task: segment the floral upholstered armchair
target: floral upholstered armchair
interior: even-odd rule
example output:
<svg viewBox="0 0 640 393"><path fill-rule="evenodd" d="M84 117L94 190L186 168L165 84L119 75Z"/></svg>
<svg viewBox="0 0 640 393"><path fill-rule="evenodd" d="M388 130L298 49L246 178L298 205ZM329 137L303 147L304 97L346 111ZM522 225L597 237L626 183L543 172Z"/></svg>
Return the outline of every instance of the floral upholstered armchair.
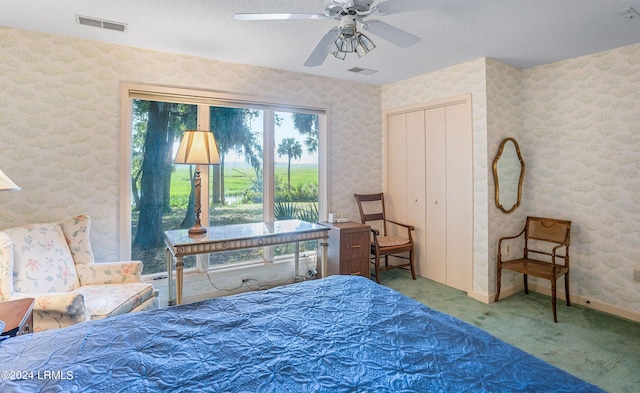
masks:
<svg viewBox="0 0 640 393"><path fill-rule="evenodd" d="M141 279L142 261L95 263L90 242L90 216L80 215L66 221L42 224L32 224L0 231L0 301L29 297L36 299L33 314L34 332L64 327L93 319L100 319L130 312L158 308L158 291Z"/></svg>

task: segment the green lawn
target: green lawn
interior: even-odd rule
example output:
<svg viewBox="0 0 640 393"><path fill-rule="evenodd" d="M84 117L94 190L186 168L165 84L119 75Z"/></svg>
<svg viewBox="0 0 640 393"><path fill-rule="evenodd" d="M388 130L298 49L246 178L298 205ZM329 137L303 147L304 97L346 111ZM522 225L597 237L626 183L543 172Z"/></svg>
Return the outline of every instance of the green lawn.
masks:
<svg viewBox="0 0 640 393"><path fill-rule="evenodd" d="M243 195L246 190L251 188L256 178L254 170L247 165L227 164L225 167L225 192L227 196ZM185 165L176 165L171 180L171 191L172 197L182 201L188 198L191 188L189 180L189 166ZM318 170L317 165L296 165L292 164L291 171L291 188L293 189L305 185L315 185L317 188L318 180ZM285 187L287 180L287 164L276 164L275 169L275 176Z"/></svg>

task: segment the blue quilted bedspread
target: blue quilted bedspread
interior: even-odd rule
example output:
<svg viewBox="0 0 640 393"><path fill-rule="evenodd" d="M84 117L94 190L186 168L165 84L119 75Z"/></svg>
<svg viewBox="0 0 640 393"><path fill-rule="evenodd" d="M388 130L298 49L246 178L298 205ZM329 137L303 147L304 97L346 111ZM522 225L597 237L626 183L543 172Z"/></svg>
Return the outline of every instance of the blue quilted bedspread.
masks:
<svg viewBox="0 0 640 393"><path fill-rule="evenodd" d="M58 392L98 391L103 392L499 392L597 392L601 390L464 322L429 308L397 292L360 277L332 276L325 279L157 310L136 313L81 324L68 328L12 338L0 344L0 391L29 392L45 391Z"/></svg>

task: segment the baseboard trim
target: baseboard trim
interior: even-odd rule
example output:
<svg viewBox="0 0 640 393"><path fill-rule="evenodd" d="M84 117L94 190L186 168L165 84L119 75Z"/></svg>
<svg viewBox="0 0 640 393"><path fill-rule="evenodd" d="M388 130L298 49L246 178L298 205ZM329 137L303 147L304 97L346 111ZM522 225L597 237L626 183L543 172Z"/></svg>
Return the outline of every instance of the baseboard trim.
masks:
<svg viewBox="0 0 640 393"><path fill-rule="evenodd" d="M636 322L640 322L640 313L620 308L619 307L585 297L580 295L572 294L571 297L572 304L577 304L582 306L588 308L614 315L623 318ZM529 285L529 289L548 296L551 296L551 288L531 283ZM566 301L565 291L558 290L557 295L558 299Z"/></svg>
<svg viewBox="0 0 640 393"><path fill-rule="evenodd" d="M572 294L571 296L572 304L577 304L581 306L603 312L626 319L636 322L640 322L640 313L620 308L616 306L588 298L580 295ZM501 289L500 298L502 299L524 290L524 284L519 284ZM487 303L493 303L495 298L495 293L490 295L469 292L468 295L477 300ZM551 296L551 288L529 282L529 290L535 292L545 295ZM557 294L558 300L566 301L565 291L558 289Z"/></svg>
<svg viewBox="0 0 640 393"><path fill-rule="evenodd" d="M495 302L495 293L491 294L485 294L477 292L467 292L468 296L473 298L484 303L489 304ZM501 289L500 297L503 298L510 296L516 293L524 290L524 284L518 284L520 285L509 286Z"/></svg>

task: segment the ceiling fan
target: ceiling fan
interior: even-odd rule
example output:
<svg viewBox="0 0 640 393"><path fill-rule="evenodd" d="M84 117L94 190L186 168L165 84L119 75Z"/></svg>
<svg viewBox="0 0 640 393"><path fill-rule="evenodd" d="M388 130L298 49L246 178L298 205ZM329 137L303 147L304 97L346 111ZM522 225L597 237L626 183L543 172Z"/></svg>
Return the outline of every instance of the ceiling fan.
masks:
<svg viewBox="0 0 640 393"><path fill-rule="evenodd" d="M340 20L340 24L326 32L304 63L304 66L313 67L321 65L329 53L343 60L347 53L355 53L360 57L376 47L371 40L361 32L366 31L403 48L416 44L420 38L380 20L368 19L370 15L387 15L446 6L461 0L389 0L377 2L369 0L325 0L323 13L238 13L233 16L237 20L275 20L298 19L331 19Z"/></svg>

